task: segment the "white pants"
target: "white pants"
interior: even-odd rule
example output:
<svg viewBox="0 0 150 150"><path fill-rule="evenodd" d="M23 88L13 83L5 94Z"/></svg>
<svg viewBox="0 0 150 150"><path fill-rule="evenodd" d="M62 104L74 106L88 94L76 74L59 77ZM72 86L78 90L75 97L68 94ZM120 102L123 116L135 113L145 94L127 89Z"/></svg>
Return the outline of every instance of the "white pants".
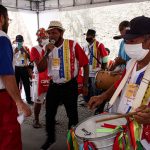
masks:
<svg viewBox="0 0 150 150"><path fill-rule="evenodd" d="M46 93L43 93L38 96L38 81L32 81L32 85L31 92L32 100L33 102L42 104L44 101L44 99L46 95Z"/></svg>

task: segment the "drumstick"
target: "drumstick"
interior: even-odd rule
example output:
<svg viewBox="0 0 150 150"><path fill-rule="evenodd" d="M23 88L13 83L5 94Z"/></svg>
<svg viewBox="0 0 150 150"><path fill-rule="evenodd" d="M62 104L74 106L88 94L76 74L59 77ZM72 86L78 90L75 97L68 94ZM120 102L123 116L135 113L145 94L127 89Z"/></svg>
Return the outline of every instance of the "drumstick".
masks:
<svg viewBox="0 0 150 150"><path fill-rule="evenodd" d="M100 119L95 121L97 123L107 121L116 119L121 118L129 117L135 115L139 112L141 111L136 111L138 112L133 112L125 114L123 114L111 117L105 118Z"/></svg>

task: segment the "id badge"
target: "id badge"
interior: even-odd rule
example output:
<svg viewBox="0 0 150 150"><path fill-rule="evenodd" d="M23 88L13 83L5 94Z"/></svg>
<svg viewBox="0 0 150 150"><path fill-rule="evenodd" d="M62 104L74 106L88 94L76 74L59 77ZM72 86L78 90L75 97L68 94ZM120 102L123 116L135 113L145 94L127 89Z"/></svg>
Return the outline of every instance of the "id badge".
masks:
<svg viewBox="0 0 150 150"><path fill-rule="evenodd" d="M134 100L138 90L139 86L139 85L131 83L129 85L128 83L127 89L125 95L125 97L129 100Z"/></svg>
<svg viewBox="0 0 150 150"><path fill-rule="evenodd" d="M59 70L60 68L60 58L53 58L52 61L52 70Z"/></svg>

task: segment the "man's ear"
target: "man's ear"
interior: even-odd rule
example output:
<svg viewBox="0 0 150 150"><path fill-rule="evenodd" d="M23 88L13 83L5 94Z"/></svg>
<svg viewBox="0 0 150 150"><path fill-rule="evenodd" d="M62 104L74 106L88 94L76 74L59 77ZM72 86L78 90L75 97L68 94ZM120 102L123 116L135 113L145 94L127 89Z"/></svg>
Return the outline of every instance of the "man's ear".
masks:
<svg viewBox="0 0 150 150"><path fill-rule="evenodd" d="M0 22L2 26L4 23L4 16L2 15L0 15Z"/></svg>

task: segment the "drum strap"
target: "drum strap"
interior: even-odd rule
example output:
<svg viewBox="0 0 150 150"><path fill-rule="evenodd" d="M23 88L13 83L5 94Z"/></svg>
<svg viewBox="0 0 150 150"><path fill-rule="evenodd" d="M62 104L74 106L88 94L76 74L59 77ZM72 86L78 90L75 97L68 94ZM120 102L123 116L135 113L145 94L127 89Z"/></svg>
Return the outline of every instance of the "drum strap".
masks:
<svg viewBox="0 0 150 150"><path fill-rule="evenodd" d="M132 111L133 111L140 106L144 97L146 91L150 82L150 63L149 63L144 74L144 77L143 77L138 90L134 101L133 103L133 107Z"/></svg>
<svg viewBox="0 0 150 150"><path fill-rule="evenodd" d="M98 57L97 59L95 55L91 53L90 48L88 46L89 52L92 56L95 60L96 58L96 60L100 65L101 63L98 59Z"/></svg>
<svg viewBox="0 0 150 150"><path fill-rule="evenodd" d="M136 62L136 60L132 59L131 62L130 68L128 69L124 77L119 85L117 89L112 97L109 102L109 106L112 106L116 100L121 91L125 85L126 82L129 76L130 75L133 68Z"/></svg>

